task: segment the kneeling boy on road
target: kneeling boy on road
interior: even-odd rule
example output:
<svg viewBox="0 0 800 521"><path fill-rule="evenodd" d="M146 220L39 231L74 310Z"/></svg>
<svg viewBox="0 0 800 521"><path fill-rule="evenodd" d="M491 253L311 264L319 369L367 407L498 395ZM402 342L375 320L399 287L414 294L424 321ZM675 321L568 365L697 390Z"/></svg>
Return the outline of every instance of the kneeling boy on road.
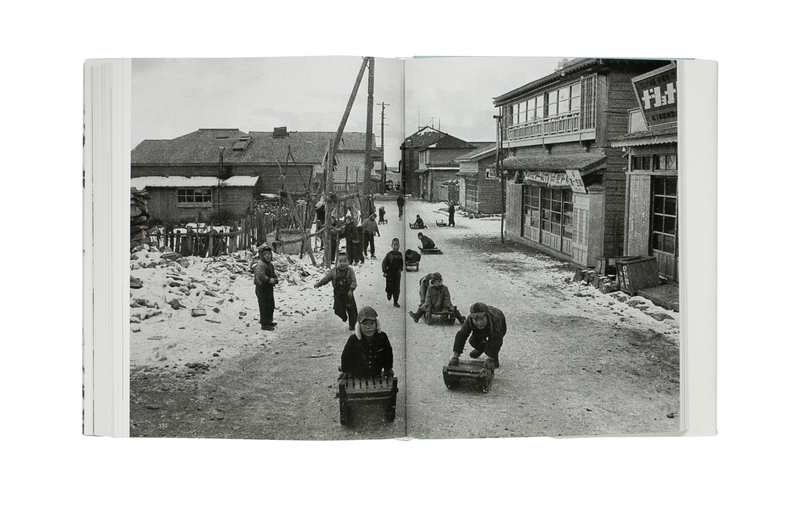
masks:
<svg viewBox="0 0 800 521"><path fill-rule="evenodd" d="M416 312L409 311L409 314L416 323L422 315L427 312L446 312L455 316L462 325L466 319L461 315L456 306L452 305L449 290L443 283L442 277L440 273L436 272L430 275L429 284L426 291L426 295L425 299Z"/></svg>
<svg viewBox="0 0 800 521"><path fill-rule="evenodd" d="M500 309L478 302L471 306L469 315L461 328L456 334L453 349L453 356L448 365L458 365L460 356L468 338L470 344L474 349L468 354L472 358L478 358L485 352L487 356L486 365L492 370L500 365L498 355L503 343L503 338L506 333L506 323L504 315Z"/></svg>

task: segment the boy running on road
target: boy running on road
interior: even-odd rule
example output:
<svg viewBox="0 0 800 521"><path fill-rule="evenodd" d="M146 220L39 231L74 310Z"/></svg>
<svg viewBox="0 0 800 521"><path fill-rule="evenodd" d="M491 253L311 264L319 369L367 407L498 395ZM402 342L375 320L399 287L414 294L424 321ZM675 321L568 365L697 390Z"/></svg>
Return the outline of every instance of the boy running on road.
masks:
<svg viewBox="0 0 800 521"><path fill-rule="evenodd" d="M346 254L340 253L337 259L337 265L332 269L318 282L313 287L318 288L332 281L334 294L334 313L341 318L343 322L349 321L349 328L352 332L355 328L358 310L354 296L354 291L357 286L356 278L354 270L348 264L348 259Z"/></svg>

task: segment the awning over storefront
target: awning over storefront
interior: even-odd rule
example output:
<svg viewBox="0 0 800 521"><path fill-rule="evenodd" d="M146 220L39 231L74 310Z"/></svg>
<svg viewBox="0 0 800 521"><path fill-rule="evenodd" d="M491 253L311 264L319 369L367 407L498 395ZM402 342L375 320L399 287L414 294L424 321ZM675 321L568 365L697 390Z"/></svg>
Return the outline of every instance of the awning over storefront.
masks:
<svg viewBox="0 0 800 521"><path fill-rule="evenodd" d="M650 130L637 132L624 135L610 142L610 146L617 148L628 146L657 145L657 144L678 143L677 129L677 125L663 127Z"/></svg>
<svg viewBox="0 0 800 521"><path fill-rule="evenodd" d="M581 177L604 166L606 158L605 154L570 154L568 155L546 155L522 158L512 157L504 160L503 165L504 169L516 172L517 182L552 188L569 189L577 193L587 193Z"/></svg>
<svg viewBox="0 0 800 521"><path fill-rule="evenodd" d="M515 157L506 158L503 162L503 168L509 170L524 170L550 172L565 172L568 170L579 170L583 176L590 171L602 166L606 159L605 154L596 154L582 153L577 154L545 155L521 158Z"/></svg>

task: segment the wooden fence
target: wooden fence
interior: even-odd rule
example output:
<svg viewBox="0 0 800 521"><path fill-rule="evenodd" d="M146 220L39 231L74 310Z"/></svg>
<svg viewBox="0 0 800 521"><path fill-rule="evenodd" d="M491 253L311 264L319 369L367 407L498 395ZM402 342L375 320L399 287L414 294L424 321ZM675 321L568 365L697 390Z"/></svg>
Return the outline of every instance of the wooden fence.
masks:
<svg viewBox="0 0 800 521"><path fill-rule="evenodd" d="M183 228L153 228L147 232L150 245L161 248L166 247L184 256L218 256L228 254L281 238L282 231L294 238L299 231L296 225L287 215L285 211L279 215L251 209L238 223L230 227L230 231L225 232L208 229L197 230L190 226ZM306 213L306 205L303 201L298 208L300 216Z"/></svg>

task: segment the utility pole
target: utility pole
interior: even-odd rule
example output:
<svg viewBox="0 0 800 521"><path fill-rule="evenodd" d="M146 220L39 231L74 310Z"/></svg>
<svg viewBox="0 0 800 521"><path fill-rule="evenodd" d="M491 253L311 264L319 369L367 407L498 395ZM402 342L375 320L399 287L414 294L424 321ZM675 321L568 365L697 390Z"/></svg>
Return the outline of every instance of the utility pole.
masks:
<svg viewBox="0 0 800 521"><path fill-rule="evenodd" d="M501 133L501 123L502 115L493 115L496 122L496 174L499 178L501 183L501 227L500 231L501 235L501 243L505 244L504 234L505 208L505 181L504 176L501 172L501 158L500 151L502 142Z"/></svg>
<svg viewBox="0 0 800 521"><path fill-rule="evenodd" d="M371 196L371 190L368 189L371 185L371 174L374 165L372 156L373 126L374 85L374 57L367 58L369 70L368 77L367 122L366 120L366 141L363 180L361 193L367 196ZM362 205L362 214L364 209Z"/></svg>
<svg viewBox="0 0 800 521"><path fill-rule="evenodd" d="M381 106L381 194L385 193L386 180L386 176L384 142L384 130L385 108L388 104L384 102L377 104Z"/></svg>

